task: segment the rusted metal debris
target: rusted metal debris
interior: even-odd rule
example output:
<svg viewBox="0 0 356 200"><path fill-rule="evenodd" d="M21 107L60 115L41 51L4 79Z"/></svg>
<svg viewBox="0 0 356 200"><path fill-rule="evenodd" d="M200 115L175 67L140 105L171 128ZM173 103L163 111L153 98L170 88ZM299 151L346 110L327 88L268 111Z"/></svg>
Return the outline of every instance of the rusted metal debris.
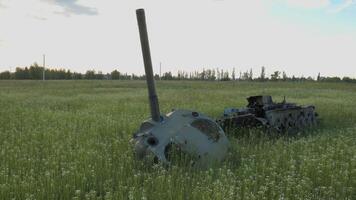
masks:
<svg viewBox="0 0 356 200"><path fill-rule="evenodd" d="M282 102L278 103L273 102L271 96L252 96L247 98L248 104L246 108L233 108L225 109L223 116L217 120L218 123L226 132L232 128L238 128L261 127L265 128L270 131L274 131L280 133L294 133L316 125L318 115L315 110L315 107L311 105L307 106L301 106L294 103L289 103L284 100Z"/></svg>
<svg viewBox="0 0 356 200"><path fill-rule="evenodd" d="M177 160L184 161L191 166L201 167L204 168L216 163L223 161L226 156L228 151L229 143L224 131L228 131L232 128L247 127L256 127L261 126L279 132L286 132L298 130L315 125L317 116L314 106L299 106L293 103L288 103L284 101L280 103L273 103L271 96L252 96L248 98L248 104L246 108L235 108L225 109L224 114L221 118L214 120L198 112L186 110L175 110L165 115L160 113L153 74L146 24L145 14L143 9L136 10L139 29L147 83L151 118L143 122L140 127L131 140L136 157L141 160L150 163L162 163L165 165L171 165Z"/></svg>

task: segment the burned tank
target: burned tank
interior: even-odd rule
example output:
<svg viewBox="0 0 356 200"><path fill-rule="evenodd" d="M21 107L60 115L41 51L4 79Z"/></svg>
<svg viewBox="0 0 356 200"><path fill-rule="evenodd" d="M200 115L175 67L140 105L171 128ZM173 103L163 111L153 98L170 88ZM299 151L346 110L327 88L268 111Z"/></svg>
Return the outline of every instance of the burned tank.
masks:
<svg viewBox="0 0 356 200"><path fill-rule="evenodd" d="M151 117L143 122L131 140L135 155L139 159L147 163L162 163L169 166L177 161L188 161L188 165L204 168L223 161L227 154L229 143L225 133L233 128L242 128L261 127L281 133L293 132L314 126L317 122L317 114L314 106L301 106L294 103L288 103L284 100L279 103L272 102L272 96L252 96L248 98L248 105L244 108L229 108L224 110L223 116L215 120L199 112L181 109L176 109L166 114L161 114L160 112L153 74L151 58L146 24L145 13L143 9L138 9L136 12L140 36L141 45L146 77Z"/></svg>
<svg viewBox="0 0 356 200"><path fill-rule="evenodd" d="M199 112L186 110L177 109L167 114L160 114L158 99L156 92L147 33L145 14L143 9L138 9L136 12L139 30L143 57L151 112L151 117L142 123L138 131L133 136L131 140L134 148L135 155L139 159L149 163L162 163L166 165L172 165L176 160L185 159L190 166L206 167L212 164L220 162L224 159L227 153L229 143L222 128L212 119Z"/></svg>
<svg viewBox="0 0 356 200"><path fill-rule="evenodd" d="M222 118L217 119L217 123L226 131L237 128L242 128L259 127L267 129L269 131L280 133L295 133L316 125L318 115L315 110L315 107L311 105L305 106L298 105L294 103L287 103L285 99L279 103L274 103L271 96L251 96L247 98L248 104L246 108L231 108L225 109Z"/></svg>

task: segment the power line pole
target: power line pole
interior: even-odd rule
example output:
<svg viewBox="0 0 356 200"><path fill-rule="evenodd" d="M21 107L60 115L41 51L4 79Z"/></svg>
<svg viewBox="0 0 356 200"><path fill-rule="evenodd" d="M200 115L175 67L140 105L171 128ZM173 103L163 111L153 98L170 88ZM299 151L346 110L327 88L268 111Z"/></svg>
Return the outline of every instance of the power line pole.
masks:
<svg viewBox="0 0 356 200"><path fill-rule="evenodd" d="M160 66L159 77L161 81L161 65L162 63L160 61Z"/></svg>
<svg viewBox="0 0 356 200"><path fill-rule="evenodd" d="M45 81L45 54L43 54L43 81Z"/></svg>

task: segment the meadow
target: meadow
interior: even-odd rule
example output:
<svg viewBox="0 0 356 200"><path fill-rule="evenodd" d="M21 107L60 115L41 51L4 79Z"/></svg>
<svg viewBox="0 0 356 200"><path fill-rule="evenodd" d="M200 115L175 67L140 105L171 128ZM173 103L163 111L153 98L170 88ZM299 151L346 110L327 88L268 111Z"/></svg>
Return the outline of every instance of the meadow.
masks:
<svg viewBox="0 0 356 200"><path fill-rule="evenodd" d="M246 105L246 97L253 95L264 94L272 95L275 101L281 101L285 95L287 101L302 104L314 104L321 119L319 127L295 136L286 136L271 138L263 135L257 130L250 130L248 134L240 136L229 134L231 146L227 159L221 165L205 170L200 170L174 166L168 169L159 165L146 166L134 159L129 141L141 122L149 116L146 84L142 81L0 81L0 199L178 199L356 199L356 84L336 83L295 83L273 82L262 83L236 82L157 81L157 89L162 113L167 113L173 108L182 108L200 111L212 117L219 117L225 107L241 107Z"/></svg>

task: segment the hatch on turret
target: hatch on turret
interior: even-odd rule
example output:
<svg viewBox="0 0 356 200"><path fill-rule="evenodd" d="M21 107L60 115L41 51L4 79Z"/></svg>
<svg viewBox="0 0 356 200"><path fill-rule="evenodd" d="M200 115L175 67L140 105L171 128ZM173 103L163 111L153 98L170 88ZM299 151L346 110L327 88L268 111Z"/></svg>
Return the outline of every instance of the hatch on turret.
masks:
<svg viewBox="0 0 356 200"><path fill-rule="evenodd" d="M270 96L251 96L247 98L248 103L247 107L262 106L266 105L273 104L272 97Z"/></svg>

